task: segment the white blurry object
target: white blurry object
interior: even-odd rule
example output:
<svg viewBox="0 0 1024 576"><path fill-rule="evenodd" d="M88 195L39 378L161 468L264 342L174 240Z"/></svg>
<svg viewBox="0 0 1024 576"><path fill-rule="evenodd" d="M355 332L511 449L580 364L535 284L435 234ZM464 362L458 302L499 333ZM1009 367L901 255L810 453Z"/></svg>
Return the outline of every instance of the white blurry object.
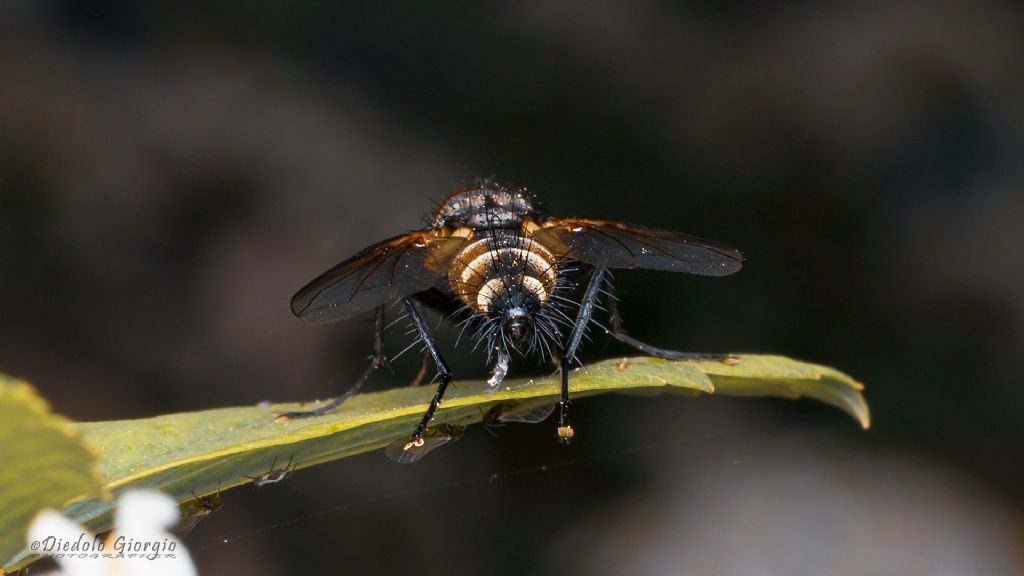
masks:
<svg viewBox="0 0 1024 576"><path fill-rule="evenodd" d="M59 571L51 573L66 576L195 576L197 572L183 543L167 531L180 520L179 508L175 500L159 492L144 490L131 490L120 497L115 515L115 530L104 543L103 550L95 554L66 554L55 557L60 567ZM53 510L45 510L36 517L28 530L28 545L39 553L45 553L33 544L48 541L54 542L93 542L95 536Z"/></svg>

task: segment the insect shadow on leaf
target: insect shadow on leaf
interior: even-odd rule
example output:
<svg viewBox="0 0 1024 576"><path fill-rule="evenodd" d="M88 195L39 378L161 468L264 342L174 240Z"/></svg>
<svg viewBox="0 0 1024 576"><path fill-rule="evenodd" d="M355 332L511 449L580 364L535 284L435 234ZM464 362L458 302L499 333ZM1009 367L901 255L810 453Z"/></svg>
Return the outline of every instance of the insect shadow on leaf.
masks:
<svg viewBox="0 0 1024 576"><path fill-rule="evenodd" d="M255 487L258 488L271 484L277 483L288 478L294 473L296 466L293 462L294 455L292 455L285 466L281 468L276 468L276 464L279 459L275 456L269 470L265 473L259 476L243 476L252 481Z"/></svg>

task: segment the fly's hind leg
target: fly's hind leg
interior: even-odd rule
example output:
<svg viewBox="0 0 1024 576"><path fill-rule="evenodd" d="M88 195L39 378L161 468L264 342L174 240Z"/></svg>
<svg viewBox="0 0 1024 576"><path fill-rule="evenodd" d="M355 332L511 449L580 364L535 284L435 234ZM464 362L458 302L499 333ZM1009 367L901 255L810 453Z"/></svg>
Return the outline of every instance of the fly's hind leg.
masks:
<svg viewBox="0 0 1024 576"><path fill-rule="evenodd" d="M736 364L739 359L735 355L692 352L684 352L659 348L636 339L628 334L622 327L621 317L618 308L618 300L615 295L613 288L609 281L606 285L606 291L610 317L610 333L615 339L648 355L669 360L716 360L728 364Z"/></svg>
<svg viewBox="0 0 1024 576"><path fill-rule="evenodd" d="M432 419L443 398L445 392L453 377L452 373L441 355L422 315L410 298L406 297L403 301L404 306L418 333L425 347L433 359L441 381L427 409L413 433L402 447L401 452L407 452L424 445L424 432ZM399 462L405 461L399 456Z"/></svg>
<svg viewBox="0 0 1024 576"><path fill-rule="evenodd" d="M384 317L384 307L380 306L375 309L374 336L374 349L369 364L359 378L343 394L327 404L310 410L275 413L275 419L282 420L319 416L338 407L350 397L358 392L376 370L385 363L383 343Z"/></svg>

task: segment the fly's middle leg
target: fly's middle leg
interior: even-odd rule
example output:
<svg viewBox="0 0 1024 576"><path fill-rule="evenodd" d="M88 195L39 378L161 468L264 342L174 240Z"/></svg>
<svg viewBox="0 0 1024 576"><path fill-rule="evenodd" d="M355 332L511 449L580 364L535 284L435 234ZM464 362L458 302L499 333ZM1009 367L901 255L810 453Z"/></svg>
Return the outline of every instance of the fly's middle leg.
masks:
<svg viewBox="0 0 1024 576"><path fill-rule="evenodd" d="M301 418L319 416L335 409L360 390L374 372L385 363L383 339L384 321L384 307L380 306L375 309L374 332L374 349L368 365L361 375L344 393L327 404L310 410L278 413L274 415L275 419L280 421L296 418Z"/></svg>

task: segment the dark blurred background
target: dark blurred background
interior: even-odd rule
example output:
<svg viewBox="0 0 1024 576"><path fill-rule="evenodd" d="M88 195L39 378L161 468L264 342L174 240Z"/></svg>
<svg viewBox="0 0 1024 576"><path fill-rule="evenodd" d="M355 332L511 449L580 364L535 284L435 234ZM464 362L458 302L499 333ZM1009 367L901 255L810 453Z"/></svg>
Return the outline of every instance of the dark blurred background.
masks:
<svg viewBox="0 0 1024 576"><path fill-rule="evenodd" d="M132 418L185 410L332 396L358 374L370 349L370 324L362 319L318 328L291 316L287 300L306 280L367 244L417 226L434 201L481 175L531 187L557 215L616 218L715 238L745 250L749 265L733 278L703 278L639 271L616 274L627 328L642 339L677 349L779 353L838 367L866 383L875 426L865 433L840 411L811 402L754 399L606 396L576 403L577 443L556 446L552 425L505 427L496 438L479 428L415 466L397 466L376 452L315 467L263 491L235 490L188 541L202 573L299 574L1023 574L1024 386L1024 173L1024 7L1010 1L811 3L603 1L572 5L534 0L512 3L146 2L9 0L0 5L0 371L31 380L59 411L79 420ZM446 331L440 336L460 378L483 378L487 369ZM411 354L374 378L371 390L408 382L417 364ZM629 352L600 338L583 355L595 360ZM549 368L517 364L515 375L547 374ZM387 338L392 352L405 345L400 329Z"/></svg>

